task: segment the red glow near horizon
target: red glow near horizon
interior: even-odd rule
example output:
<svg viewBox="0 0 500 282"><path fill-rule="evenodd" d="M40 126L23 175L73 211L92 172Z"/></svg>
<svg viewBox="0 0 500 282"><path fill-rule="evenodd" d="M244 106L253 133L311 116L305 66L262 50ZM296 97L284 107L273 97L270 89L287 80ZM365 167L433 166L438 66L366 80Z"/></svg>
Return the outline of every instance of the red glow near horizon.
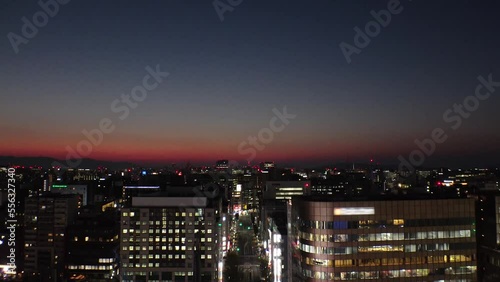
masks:
<svg viewBox="0 0 500 282"><path fill-rule="evenodd" d="M239 138L206 140L189 136L174 138L155 133L145 139L133 138L122 132L105 136L103 143L93 147L89 154L72 157L67 150L77 151L78 144L83 141L79 133L63 138L57 135L48 135L40 136L28 132L21 136L17 136L17 140L0 140L0 155L20 157L50 157L59 160L84 158L107 161L120 161L138 163L159 164L173 162L177 163L186 162L207 163L219 159L228 159L233 160L251 165L263 161L273 160L280 163L290 163L298 161L316 162L320 163L330 160L343 161L348 156L353 159L370 159L369 149L358 140L351 139L339 141L333 139L327 147L313 140L300 140L283 143L281 139L267 145L263 151L256 150L256 158L249 161L251 154L241 154L238 150L238 145L241 141L246 140L246 136ZM391 151L396 149L388 143L383 143L377 145L377 152L385 156L392 156ZM39 140L34 144L31 140Z"/></svg>

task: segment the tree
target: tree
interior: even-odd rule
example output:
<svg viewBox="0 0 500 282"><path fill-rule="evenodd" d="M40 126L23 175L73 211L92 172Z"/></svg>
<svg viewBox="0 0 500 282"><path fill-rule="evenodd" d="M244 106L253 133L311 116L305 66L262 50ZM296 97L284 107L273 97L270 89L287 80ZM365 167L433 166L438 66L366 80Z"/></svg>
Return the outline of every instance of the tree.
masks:
<svg viewBox="0 0 500 282"><path fill-rule="evenodd" d="M238 253L234 251L229 251L226 256L225 262L224 273L223 272L224 280L226 282L240 282L240 275L238 267L240 262L240 259Z"/></svg>

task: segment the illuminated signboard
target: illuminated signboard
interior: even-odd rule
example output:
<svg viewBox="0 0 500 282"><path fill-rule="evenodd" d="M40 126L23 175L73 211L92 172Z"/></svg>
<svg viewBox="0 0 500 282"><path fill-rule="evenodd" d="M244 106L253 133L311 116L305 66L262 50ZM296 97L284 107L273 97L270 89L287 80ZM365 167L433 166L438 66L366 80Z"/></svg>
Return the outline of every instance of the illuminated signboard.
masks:
<svg viewBox="0 0 500 282"><path fill-rule="evenodd" d="M160 186L123 186L124 189L160 189Z"/></svg>
<svg viewBox="0 0 500 282"><path fill-rule="evenodd" d="M375 210L374 207L354 207L352 208L334 208L334 215L373 215L375 214Z"/></svg>
<svg viewBox="0 0 500 282"><path fill-rule="evenodd" d="M69 186L65 185L52 185L52 188L66 188Z"/></svg>
<svg viewBox="0 0 500 282"><path fill-rule="evenodd" d="M236 192L241 192L242 188L242 185L241 184L237 184L236 187Z"/></svg>

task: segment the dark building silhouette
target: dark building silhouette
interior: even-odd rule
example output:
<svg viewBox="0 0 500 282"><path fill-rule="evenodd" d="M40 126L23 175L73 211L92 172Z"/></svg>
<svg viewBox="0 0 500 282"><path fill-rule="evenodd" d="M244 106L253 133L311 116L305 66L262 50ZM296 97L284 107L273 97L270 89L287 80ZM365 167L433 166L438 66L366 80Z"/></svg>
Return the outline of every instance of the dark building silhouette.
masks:
<svg viewBox="0 0 500 282"><path fill-rule="evenodd" d="M119 245L119 235L120 227L118 210L109 210L105 212L98 210L88 208L82 211L74 223L68 226L67 233L67 246L65 266L66 278L72 280L80 280L100 282L111 281L118 281Z"/></svg>
<svg viewBox="0 0 500 282"><path fill-rule="evenodd" d="M64 268L67 228L68 225L73 222L77 214L79 195L65 195L48 193L41 196L26 198L25 211L25 275L25 281L61 281Z"/></svg>

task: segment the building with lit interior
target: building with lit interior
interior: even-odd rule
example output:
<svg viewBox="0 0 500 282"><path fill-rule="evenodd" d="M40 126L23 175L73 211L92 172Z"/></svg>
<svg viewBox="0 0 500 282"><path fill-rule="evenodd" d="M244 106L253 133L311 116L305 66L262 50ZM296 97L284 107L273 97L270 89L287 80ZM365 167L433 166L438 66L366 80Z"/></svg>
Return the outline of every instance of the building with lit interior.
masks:
<svg viewBox="0 0 500 282"><path fill-rule="evenodd" d="M51 281L62 274L64 269L67 226L76 218L78 207L79 195L72 194L66 195L48 193L38 197L26 197L24 225L25 223L25 255L24 259L25 265L25 276L24 281Z"/></svg>
<svg viewBox="0 0 500 282"><path fill-rule="evenodd" d="M266 181L263 194L264 199L289 200L296 196L309 195L311 190L310 191L311 181Z"/></svg>
<svg viewBox="0 0 500 282"><path fill-rule="evenodd" d="M275 222L274 218L268 216L267 221L268 221L267 228L265 231L267 234L263 238L264 247L271 269L272 281L277 282L283 281L283 278L286 274L285 270L286 262L286 257L285 257L287 249L286 242L286 228L279 231L279 227ZM286 222L286 213L284 218Z"/></svg>
<svg viewBox="0 0 500 282"><path fill-rule="evenodd" d="M112 209L102 212L96 207L93 209L87 208L81 211L74 223L68 226L67 231L67 241L65 267L66 276L69 281L88 281L103 282L112 280L117 278L119 251L119 237L120 227L118 211Z"/></svg>
<svg viewBox="0 0 500 282"><path fill-rule="evenodd" d="M76 185L70 184L72 185L60 184L53 184L51 187L51 191L52 193L61 194L76 194L80 195L79 203L79 207L88 205L88 190L87 185Z"/></svg>
<svg viewBox="0 0 500 282"><path fill-rule="evenodd" d="M155 195L143 197L133 197L130 206L122 209L121 214L121 236L120 249L121 261L120 274L123 281L216 281L219 274L219 244L223 241L219 239L220 200L203 197L169 197Z"/></svg>
<svg viewBox="0 0 500 282"><path fill-rule="evenodd" d="M296 278L302 281L342 280L359 281L372 280L395 281L473 282L477 280L475 217L475 199L456 198L452 199L400 199L380 199L357 201L333 201L323 197L299 197L293 201L294 234L296 238L296 248L293 254L298 257Z"/></svg>

